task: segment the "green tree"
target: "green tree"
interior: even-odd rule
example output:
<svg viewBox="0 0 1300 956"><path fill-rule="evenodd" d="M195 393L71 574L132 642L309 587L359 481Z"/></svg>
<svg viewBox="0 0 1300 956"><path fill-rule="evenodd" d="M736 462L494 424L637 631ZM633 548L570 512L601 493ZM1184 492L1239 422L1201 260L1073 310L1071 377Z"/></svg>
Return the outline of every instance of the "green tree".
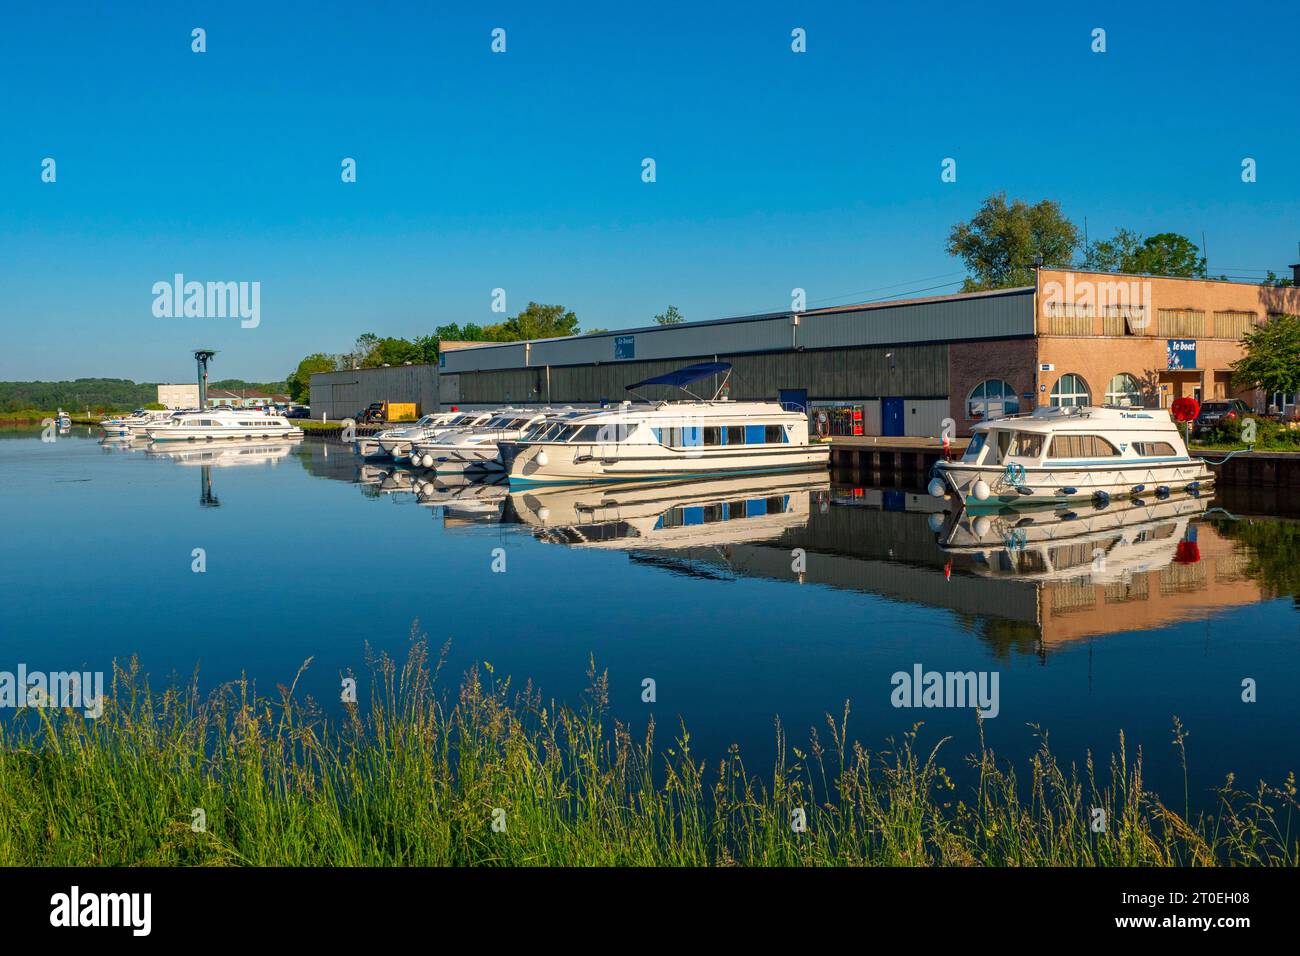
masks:
<svg viewBox="0 0 1300 956"><path fill-rule="evenodd" d="M960 257L971 274L963 283L963 292L1030 285L1034 284L1036 260L1040 257L1043 266L1069 266L1078 243L1078 228L1064 216L1058 203L1045 199L1033 205L1017 199L1008 204L1005 193L998 193L987 198L971 220L955 224L951 229L946 247L949 254Z"/></svg>
<svg viewBox="0 0 1300 956"><path fill-rule="evenodd" d="M658 324L664 326L669 326L683 323L685 320L679 310L674 305L669 305L667 309L664 313L658 314L654 317L654 321Z"/></svg>
<svg viewBox="0 0 1300 956"><path fill-rule="evenodd" d="M489 338L498 341L517 341L529 339L570 336L579 333L578 320L575 314L560 305L544 305L530 301L528 306L515 316L498 325L490 326L485 330Z"/></svg>
<svg viewBox="0 0 1300 956"><path fill-rule="evenodd" d="M439 337L435 334L418 336L414 340L413 344L419 357L417 361L423 364L437 364L439 353Z"/></svg>
<svg viewBox="0 0 1300 956"><path fill-rule="evenodd" d="M403 338L385 337L377 340L362 361L362 367L378 367L384 365L398 365L407 362L414 362L419 361L421 353L418 347L413 343Z"/></svg>
<svg viewBox="0 0 1300 956"><path fill-rule="evenodd" d="M1204 278L1206 274L1206 260L1200 253L1199 247L1189 239L1177 233L1167 232L1145 237L1131 230L1120 229L1112 239L1100 241L1089 248L1084 258L1083 267L1097 271L1195 278Z"/></svg>
<svg viewBox="0 0 1300 956"><path fill-rule="evenodd" d="M489 341L488 337L483 327L475 323L466 323L463 327L456 323L451 323L437 327L434 331L433 336L438 342L445 341Z"/></svg>
<svg viewBox="0 0 1300 956"><path fill-rule="evenodd" d="M1300 392L1300 316L1290 314L1271 317L1266 323L1246 333L1241 342L1247 355L1232 364L1234 389L1260 388L1269 393L1277 391L1288 393Z"/></svg>
<svg viewBox="0 0 1300 956"><path fill-rule="evenodd" d="M304 403L309 400L310 392L310 375L314 372L334 371L338 365L335 357L324 353L314 353L301 360L295 371L289 375L286 381L289 396L293 402Z"/></svg>

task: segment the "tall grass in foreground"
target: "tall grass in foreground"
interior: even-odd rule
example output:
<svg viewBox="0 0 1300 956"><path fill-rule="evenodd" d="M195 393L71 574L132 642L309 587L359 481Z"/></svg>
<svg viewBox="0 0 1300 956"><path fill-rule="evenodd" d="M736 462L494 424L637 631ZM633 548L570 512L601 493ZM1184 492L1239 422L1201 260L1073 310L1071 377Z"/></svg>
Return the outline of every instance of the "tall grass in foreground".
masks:
<svg viewBox="0 0 1300 956"><path fill-rule="evenodd" d="M37 711L0 730L0 863L47 865L354 865L462 864L495 865L1297 865L1300 853L1290 822L1297 807L1294 774L1281 787L1239 792L1229 776L1212 814L1191 820L1143 788L1141 753L1129 758L1123 741L1100 773L1089 755L1082 772L1060 766L1043 739L1021 778L984 746L970 758L977 784L960 794L939 762L940 744L926 751L914 730L884 752L872 754L848 739L847 709L802 749L792 746L779 726L776 765L762 777L750 773L735 750L708 767L692 755L685 730L667 748L656 750L653 727L639 740L607 715L607 679L592 668L589 697L576 709L548 704L528 685L516 691L486 665L468 673L453 700L434 691L441 660L431 667L424 641L416 640L404 667L384 656L369 661L375 691L366 707L351 705L344 720L328 722L283 686L278 700L260 698L242 681L203 698L194 683L155 694L134 667L115 671L102 718L87 721L76 711ZM806 831L791 829L796 807L806 812ZM1093 832L1093 807L1106 813L1105 828ZM204 833L191 827L197 807L207 815ZM505 832L493 831L493 811L504 810ZM1174 745L1181 750L1184 736L1175 722Z"/></svg>

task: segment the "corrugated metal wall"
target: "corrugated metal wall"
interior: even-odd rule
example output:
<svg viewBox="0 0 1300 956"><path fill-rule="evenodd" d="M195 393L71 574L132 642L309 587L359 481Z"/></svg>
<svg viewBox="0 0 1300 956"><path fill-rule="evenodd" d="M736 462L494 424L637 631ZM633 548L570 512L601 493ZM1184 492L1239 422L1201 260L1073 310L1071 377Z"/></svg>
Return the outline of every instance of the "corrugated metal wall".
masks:
<svg viewBox="0 0 1300 956"><path fill-rule="evenodd" d="M835 349L859 346L943 342L966 339L1001 338L1034 334L1033 289L1002 294L871 307L827 314L801 313L799 326L794 328L790 313L618 331L563 338L449 350L444 356L441 371L445 374L536 366L559 366L613 363L625 365L663 359L673 360L726 353ZM616 339L630 340L633 359L616 359Z"/></svg>
<svg viewBox="0 0 1300 956"><path fill-rule="evenodd" d="M439 400L438 377L433 365L404 365L386 368L364 369L311 374L310 403L313 418L319 420L323 414L331 421L352 417L371 403L383 401L416 403L419 415L438 409Z"/></svg>
<svg viewBox="0 0 1300 956"><path fill-rule="evenodd" d="M790 315L761 316L448 351L443 359L444 394L465 405L550 402L588 404L627 397L626 384L673 370L691 362L719 360L733 363L730 398L776 400L781 389L806 389L810 401L861 401L866 407L865 433L880 434L880 397L910 399L905 408L906 435L938 435L948 411L948 342L1034 335L1033 289L1003 294L864 308L828 314L802 313L796 327ZM635 359L615 359L615 340L622 340L623 354L634 354ZM710 394L717 383L701 382L697 393ZM670 396L662 387L646 394Z"/></svg>
<svg viewBox="0 0 1300 956"><path fill-rule="evenodd" d="M860 399L890 396L909 398L934 398L948 394L948 348L944 344L796 352L782 352L758 355L718 353L716 358L733 364L730 397L737 400L753 399L776 400L781 389L807 389L810 400ZM643 361L555 368L536 368L467 372L442 378L457 378L458 400L466 404L519 402L584 403L622 400L627 384L674 370L689 361L713 360L713 354L647 362ZM643 390L650 397L676 397L661 387ZM712 394L716 383L700 383L697 394Z"/></svg>
<svg viewBox="0 0 1300 956"><path fill-rule="evenodd" d="M996 338L1030 335L1034 333L1033 289L1000 295L977 297L874 308L823 315L803 315L798 335L798 344L809 349L861 345Z"/></svg>

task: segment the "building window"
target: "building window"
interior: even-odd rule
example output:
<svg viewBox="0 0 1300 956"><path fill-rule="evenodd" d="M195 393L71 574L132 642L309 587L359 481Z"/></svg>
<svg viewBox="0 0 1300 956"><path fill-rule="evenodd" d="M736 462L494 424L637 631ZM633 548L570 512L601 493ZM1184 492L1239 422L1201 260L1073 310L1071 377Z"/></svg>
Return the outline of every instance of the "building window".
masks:
<svg viewBox="0 0 1300 956"><path fill-rule="evenodd" d="M1158 309L1158 335L1172 337L1205 337L1205 314L1204 310L1184 309Z"/></svg>
<svg viewBox="0 0 1300 956"><path fill-rule="evenodd" d="M1126 373L1120 373L1112 378L1108 384L1105 399L1106 404L1111 405L1140 407L1143 403L1140 383L1133 375Z"/></svg>
<svg viewBox="0 0 1300 956"><path fill-rule="evenodd" d="M1258 323L1257 313L1242 311L1215 311L1214 316L1214 337L1223 338L1240 339Z"/></svg>
<svg viewBox="0 0 1300 956"><path fill-rule="evenodd" d="M1084 336L1093 335L1093 323L1096 313L1094 306L1090 303L1069 303L1050 299L1046 301L1044 310L1048 321L1048 333L1058 335Z"/></svg>
<svg viewBox="0 0 1300 956"><path fill-rule="evenodd" d="M1059 407L1084 406L1089 405L1090 397L1084 378L1076 374L1070 373L1062 376L1051 389L1050 398L1050 405Z"/></svg>
<svg viewBox="0 0 1300 956"><path fill-rule="evenodd" d="M974 387L968 398L966 415L968 419L988 421L1019 413L1019 400L1013 388L1004 380L987 380Z"/></svg>
<svg viewBox="0 0 1300 956"><path fill-rule="evenodd" d="M1103 310L1103 335L1112 336L1144 335L1149 322L1143 305L1106 304Z"/></svg>

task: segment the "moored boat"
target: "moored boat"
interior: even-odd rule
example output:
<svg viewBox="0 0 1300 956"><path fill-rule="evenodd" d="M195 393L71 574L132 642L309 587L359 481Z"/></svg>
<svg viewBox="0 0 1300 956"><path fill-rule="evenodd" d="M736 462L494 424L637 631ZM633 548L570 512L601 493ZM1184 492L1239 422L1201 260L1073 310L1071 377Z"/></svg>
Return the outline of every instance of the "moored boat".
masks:
<svg viewBox="0 0 1300 956"><path fill-rule="evenodd" d="M130 415L113 417L103 420L99 424L105 436L112 438L143 437L148 426L164 423L176 413L169 409L158 410L136 409Z"/></svg>
<svg viewBox="0 0 1300 956"><path fill-rule="evenodd" d="M976 425L962 460L936 463L928 491L937 497L954 497L970 509L1039 506L1056 502L1134 497L1165 497L1176 492L1207 492L1215 479L1206 462L1189 456L1182 435L1166 410L1077 406L1039 408L1029 415L1003 417Z"/></svg>
<svg viewBox="0 0 1300 956"><path fill-rule="evenodd" d="M233 439L246 440L278 438L300 439L304 433L281 415L269 415L256 410L208 410L177 413L164 422L146 427L145 432L151 442L198 441Z"/></svg>
<svg viewBox="0 0 1300 956"><path fill-rule="evenodd" d="M725 378L712 399L634 404L628 400L615 407L576 414L525 434L519 440L500 442L501 459L512 486L633 481L671 480L821 469L827 465L829 446L810 442L806 414L786 410L777 402L738 402L720 398L732 366L726 363L702 363L626 386L629 391L651 385L685 386L720 374Z"/></svg>
<svg viewBox="0 0 1300 956"><path fill-rule="evenodd" d="M484 410L466 412L459 412L451 419L444 423L421 427L417 433L403 437L389 452L389 457L400 463L405 462L414 467L420 467L416 446L425 443L439 441L454 435L461 434L482 426L494 416L496 412Z"/></svg>
<svg viewBox="0 0 1300 956"><path fill-rule="evenodd" d="M455 411L431 413L423 416L416 422L383 430L374 435L359 438L356 443L356 451L364 457L401 459L409 455L412 442L423 439L443 429L465 424L475 416Z"/></svg>
<svg viewBox="0 0 1300 956"><path fill-rule="evenodd" d="M569 408L508 409L501 409L488 420L471 428L458 430L416 444L412 453L412 463L427 468L435 468L442 472L483 470L498 471L503 469L499 454L500 443L519 439L543 422L561 422L583 412Z"/></svg>

